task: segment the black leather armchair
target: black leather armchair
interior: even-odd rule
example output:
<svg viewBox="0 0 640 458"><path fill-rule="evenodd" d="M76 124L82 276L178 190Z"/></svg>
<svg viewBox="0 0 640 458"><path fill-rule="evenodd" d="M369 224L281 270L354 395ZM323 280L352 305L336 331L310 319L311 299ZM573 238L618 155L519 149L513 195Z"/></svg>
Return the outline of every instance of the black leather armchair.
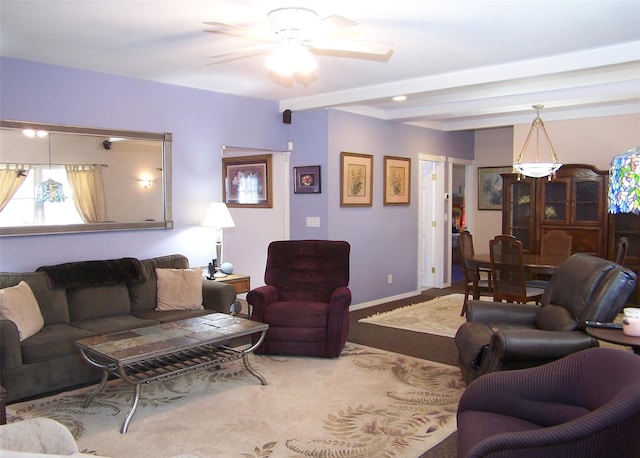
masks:
<svg viewBox="0 0 640 458"><path fill-rule="evenodd" d="M640 358L632 353L610 348L595 348L578 352L543 366L521 370L487 374L471 383L460 399L457 415L457 456L468 458L508 457L513 458L553 458L557 457L596 458L609 457L632 458L640 456Z"/></svg>
<svg viewBox="0 0 640 458"><path fill-rule="evenodd" d="M542 306L478 301L469 301L467 309L467 322L458 329L455 340L459 355L459 364L464 379L467 384L482 374L504 370L527 368L544 364L581 350L599 346L598 341L584 331L586 321L611 322L623 307L637 280L635 273L611 261L582 253L573 255L565 261L551 279L541 300Z"/></svg>

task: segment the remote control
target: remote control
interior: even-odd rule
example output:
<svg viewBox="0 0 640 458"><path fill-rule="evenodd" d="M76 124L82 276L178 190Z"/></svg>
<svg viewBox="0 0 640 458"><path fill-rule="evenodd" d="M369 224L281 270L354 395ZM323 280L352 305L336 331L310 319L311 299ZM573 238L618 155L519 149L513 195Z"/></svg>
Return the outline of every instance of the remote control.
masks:
<svg viewBox="0 0 640 458"><path fill-rule="evenodd" d="M602 328L611 329L622 329L622 323L608 323L593 321L586 321L585 324L588 327Z"/></svg>

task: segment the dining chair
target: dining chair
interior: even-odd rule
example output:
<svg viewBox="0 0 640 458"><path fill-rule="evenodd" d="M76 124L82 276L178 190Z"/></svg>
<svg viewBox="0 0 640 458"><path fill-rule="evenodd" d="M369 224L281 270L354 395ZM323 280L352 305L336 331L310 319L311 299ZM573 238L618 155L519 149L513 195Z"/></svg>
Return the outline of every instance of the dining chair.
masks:
<svg viewBox="0 0 640 458"><path fill-rule="evenodd" d="M544 289L535 287L527 286L524 271L522 252L522 244L516 237L509 235L499 235L490 241L490 255L492 275L493 293L494 301L501 301L522 303L533 302L539 302L544 292Z"/></svg>
<svg viewBox="0 0 640 458"><path fill-rule="evenodd" d="M553 230L544 234L541 241L541 249L540 253L541 257L548 256L552 256L562 262L571 256L572 248L572 236L563 231ZM548 285L551 275L539 274L532 280L527 281L527 286L537 288L545 289Z"/></svg>
<svg viewBox="0 0 640 458"><path fill-rule="evenodd" d="M481 293L488 293L490 296L493 292L493 287L491 281L491 269L486 269L478 268L468 263L468 259L472 258L475 254L472 234L468 231L461 231L458 242L461 256L461 262L463 270L465 288L463 305L460 316L465 316L469 295L473 292L473 299L478 300ZM477 281L476 288L474 292L474 282Z"/></svg>
<svg viewBox="0 0 640 458"><path fill-rule="evenodd" d="M572 248L572 236L563 231L556 230L552 230L543 235L541 243L541 250L540 254L543 256L550 255L561 258L563 260L567 259L571 254Z"/></svg>
<svg viewBox="0 0 640 458"><path fill-rule="evenodd" d="M623 265L625 261L628 249L629 242L627 238L628 237L621 237L618 242L617 252L616 259L616 263L620 265Z"/></svg>

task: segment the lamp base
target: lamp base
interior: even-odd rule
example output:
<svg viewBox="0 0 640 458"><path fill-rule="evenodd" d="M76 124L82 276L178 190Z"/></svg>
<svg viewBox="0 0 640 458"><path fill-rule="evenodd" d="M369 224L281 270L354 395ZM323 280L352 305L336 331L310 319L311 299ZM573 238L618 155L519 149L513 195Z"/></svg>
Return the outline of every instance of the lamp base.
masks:
<svg viewBox="0 0 640 458"><path fill-rule="evenodd" d="M214 278L222 278L227 276L228 275L219 271L214 274Z"/></svg>

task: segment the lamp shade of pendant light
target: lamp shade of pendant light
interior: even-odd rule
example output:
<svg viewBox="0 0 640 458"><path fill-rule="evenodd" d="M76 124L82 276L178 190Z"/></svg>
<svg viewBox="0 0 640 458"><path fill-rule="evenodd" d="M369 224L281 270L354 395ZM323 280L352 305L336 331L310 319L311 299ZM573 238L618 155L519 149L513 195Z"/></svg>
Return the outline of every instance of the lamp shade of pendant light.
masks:
<svg viewBox="0 0 640 458"><path fill-rule="evenodd" d="M538 178L555 175L555 172L563 165L558 162L557 156L543 122L538 112L543 108L543 105L534 105L533 107L536 111L536 117L533 122L522 149L516 161L513 166L520 174L531 177ZM545 145L551 160L550 162L540 162L539 160L541 147ZM535 153L528 152L531 140L535 142ZM527 157L527 152L529 156L534 155L534 161L526 161Z"/></svg>
<svg viewBox="0 0 640 458"><path fill-rule="evenodd" d="M615 156L612 160L609 168L608 209L609 213L615 214L622 213L632 213L640 215L640 146L639 146Z"/></svg>

